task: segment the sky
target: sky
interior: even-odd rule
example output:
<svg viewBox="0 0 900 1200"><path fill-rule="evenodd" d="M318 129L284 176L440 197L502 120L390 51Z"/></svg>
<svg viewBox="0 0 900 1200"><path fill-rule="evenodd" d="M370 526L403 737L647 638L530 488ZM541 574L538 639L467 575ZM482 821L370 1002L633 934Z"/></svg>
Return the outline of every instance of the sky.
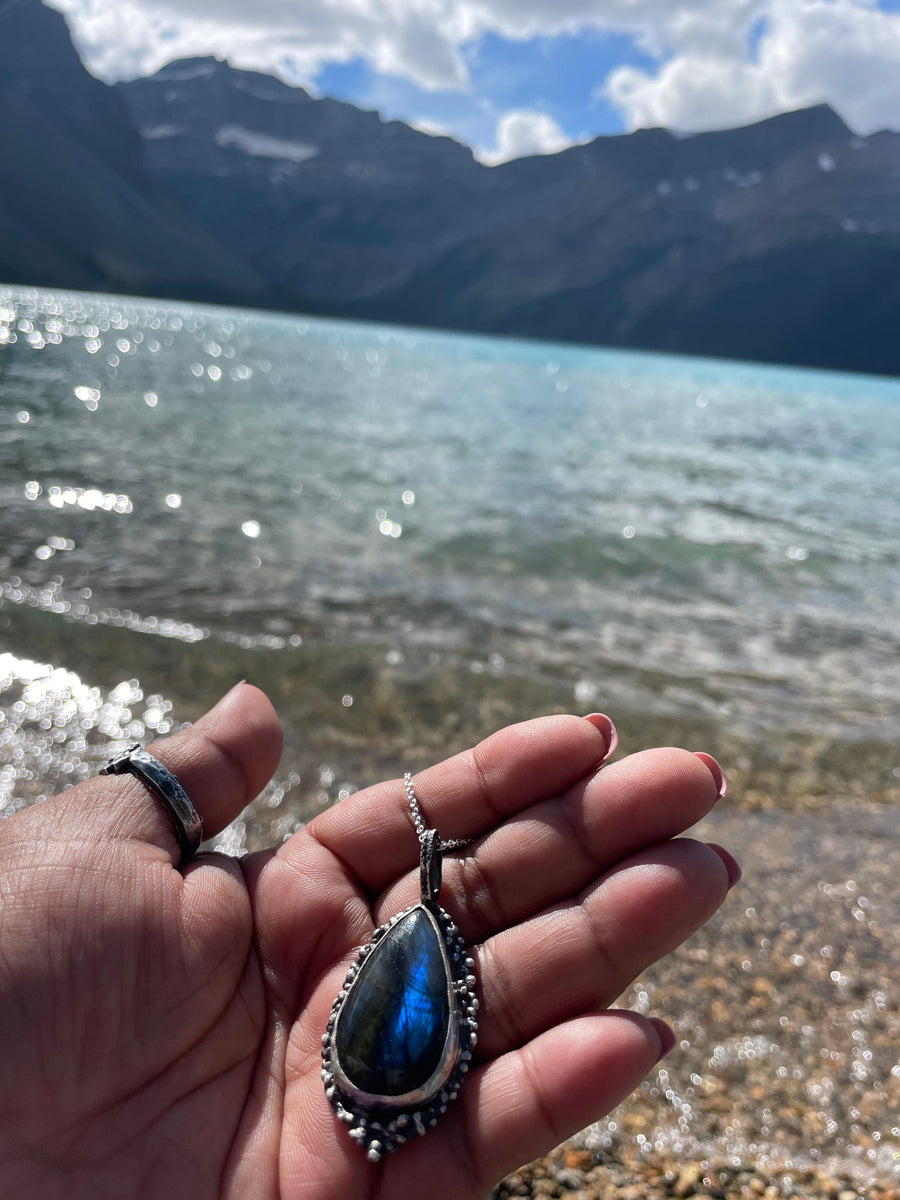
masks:
<svg viewBox="0 0 900 1200"><path fill-rule="evenodd" d="M213 54L239 67L270 72L315 94L337 97L433 132L447 133L470 146L488 164L529 154L550 153L595 136L660 125L688 132L735 126L818 102L829 102L858 134L900 126L900 0L112 0L52 0L66 15L87 68L107 82L151 73L172 59Z"/></svg>

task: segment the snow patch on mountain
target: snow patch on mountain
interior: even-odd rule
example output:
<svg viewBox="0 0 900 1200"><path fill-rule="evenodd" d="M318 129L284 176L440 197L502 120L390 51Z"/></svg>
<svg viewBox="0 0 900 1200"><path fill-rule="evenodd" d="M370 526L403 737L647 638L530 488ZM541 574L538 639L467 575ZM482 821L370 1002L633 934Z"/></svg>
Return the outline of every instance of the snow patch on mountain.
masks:
<svg viewBox="0 0 900 1200"><path fill-rule="evenodd" d="M269 158L298 163L308 160L319 153L318 147L305 143L292 141L254 132L238 126L222 126L215 134L215 142L222 147L234 147L251 156Z"/></svg>
<svg viewBox="0 0 900 1200"><path fill-rule="evenodd" d="M184 63L170 64L160 70L159 77L167 83L209 78L214 74L216 67L216 61L203 61L195 64L188 60Z"/></svg>
<svg viewBox="0 0 900 1200"><path fill-rule="evenodd" d="M276 103L294 103L301 95L305 100L309 98L298 88L290 88L282 87L278 89L248 82L238 77L234 83L234 88L262 101Z"/></svg>

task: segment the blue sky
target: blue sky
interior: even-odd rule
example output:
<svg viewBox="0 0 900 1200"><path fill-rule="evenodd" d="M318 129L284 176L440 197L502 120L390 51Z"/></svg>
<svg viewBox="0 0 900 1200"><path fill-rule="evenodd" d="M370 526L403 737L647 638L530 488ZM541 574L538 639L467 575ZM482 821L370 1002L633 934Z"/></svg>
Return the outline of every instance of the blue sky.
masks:
<svg viewBox="0 0 900 1200"><path fill-rule="evenodd" d="M499 117L510 110L547 113L568 139L579 141L601 134L622 132L625 126L622 114L597 89L599 81L624 62L650 70L654 60L640 50L632 36L589 30L583 33L514 41L491 32L461 48L471 81L470 89L426 91L407 79L378 73L360 57L345 64L326 64L314 81L318 92L382 111L385 116L449 130L472 146L491 146Z"/></svg>
<svg viewBox="0 0 900 1200"><path fill-rule="evenodd" d="M110 80L148 73L174 58L213 53L243 67L271 71L318 94L339 97L430 130L445 132L472 146L485 161L553 151L594 136L658 124L686 130L719 128L759 119L789 109L827 100L860 134L884 127L900 128L900 0L328 0L115 0L52 0L66 13L84 60L97 75Z"/></svg>

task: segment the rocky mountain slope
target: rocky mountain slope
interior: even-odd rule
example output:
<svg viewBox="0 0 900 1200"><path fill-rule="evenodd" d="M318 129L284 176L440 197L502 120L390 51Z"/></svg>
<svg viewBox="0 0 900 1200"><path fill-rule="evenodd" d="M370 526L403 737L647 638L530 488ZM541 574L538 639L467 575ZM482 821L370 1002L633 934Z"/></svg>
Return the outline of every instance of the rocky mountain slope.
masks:
<svg viewBox="0 0 900 1200"><path fill-rule="evenodd" d="M74 49L62 14L34 0L0 0L0 280L44 285L250 302L263 290L263 279L175 202L167 188L159 186L144 166L144 147L121 96L86 72Z"/></svg>
<svg viewBox="0 0 900 1200"><path fill-rule="evenodd" d="M216 300L474 330L900 373L900 134L885 132L858 139L826 105L790 113L744 128L687 137L660 128L601 139L556 154L487 167L451 138L434 137L365 111L208 58L171 63L153 76L108 88L83 71L60 16L36 0L0 0L0 278Z"/></svg>
<svg viewBox="0 0 900 1200"><path fill-rule="evenodd" d="M458 237L486 171L462 145L448 138L435 138L332 99L313 100L303 89L290 87L269 76L235 70L213 58L170 63L154 76L117 86L144 141L148 171L225 243L256 264L266 278L272 305L343 313L353 304L377 303L378 296L395 291Z"/></svg>

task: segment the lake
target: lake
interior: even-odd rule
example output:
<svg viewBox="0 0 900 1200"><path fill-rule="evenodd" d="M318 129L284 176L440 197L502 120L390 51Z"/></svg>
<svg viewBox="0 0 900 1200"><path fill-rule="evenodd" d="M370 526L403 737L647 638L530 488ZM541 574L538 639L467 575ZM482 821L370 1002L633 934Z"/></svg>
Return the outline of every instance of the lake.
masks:
<svg viewBox="0 0 900 1200"><path fill-rule="evenodd" d="M696 737L726 756L751 795L778 789L805 797L858 787L881 795L897 786L893 741L900 698L898 662L900 381L481 337L132 299L0 288L0 584L7 748L21 753L0 797L7 804L93 770L108 738L151 732L195 716L235 679L245 676L270 689L288 728L285 770L308 801L321 803L346 790L541 709L608 710L635 744ZM77 699L71 729L40 730L45 710L14 711L26 680L21 659L69 672L95 700ZM56 703L46 670L31 690Z"/></svg>

